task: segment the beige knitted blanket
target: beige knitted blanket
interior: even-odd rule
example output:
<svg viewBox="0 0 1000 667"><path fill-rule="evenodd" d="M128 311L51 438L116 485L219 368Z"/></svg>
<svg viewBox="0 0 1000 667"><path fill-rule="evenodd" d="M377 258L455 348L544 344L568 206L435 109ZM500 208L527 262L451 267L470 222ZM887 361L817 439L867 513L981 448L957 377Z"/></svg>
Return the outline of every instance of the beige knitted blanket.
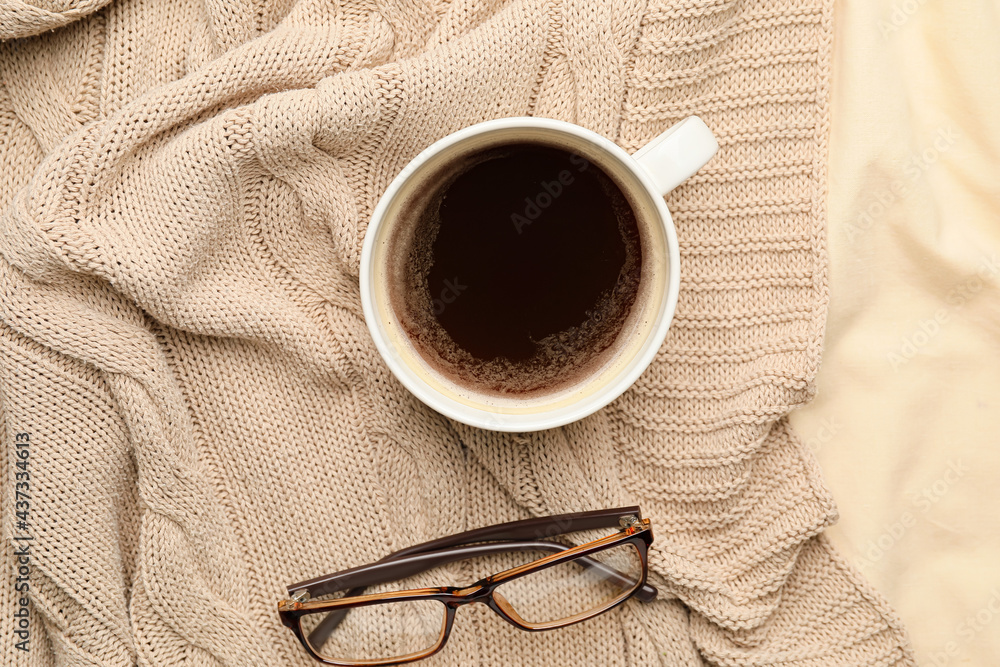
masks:
<svg viewBox="0 0 1000 667"><path fill-rule="evenodd" d="M830 547L821 533L837 516L811 455L788 428L785 415L812 396L827 301L824 248L825 170L832 13L830 0L82 0L0 0L0 430L3 440L0 653L4 665L309 665L311 661L275 613L290 582L371 561L401 547L468 528L535 515L639 504L655 525L650 577L662 593L655 604L635 603L570 628L539 634L517 631L483 609L462 609L447 647L426 665L910 665L908 641L889 607ZM703 117L721 141L715 161L668 197L680 238L682 283L677 316L657 359L631 390L607 408L577 424L532 435L483 432L449 421L418 402L386 371L364 326L358 294L359 255L368 216L391 178L420 150L451 131L488 118L530 114L577 122L632 150L692 112ZM24 652L16 614L28 595L30 643ZM26 576L15 553L30 544Z"/></svg>

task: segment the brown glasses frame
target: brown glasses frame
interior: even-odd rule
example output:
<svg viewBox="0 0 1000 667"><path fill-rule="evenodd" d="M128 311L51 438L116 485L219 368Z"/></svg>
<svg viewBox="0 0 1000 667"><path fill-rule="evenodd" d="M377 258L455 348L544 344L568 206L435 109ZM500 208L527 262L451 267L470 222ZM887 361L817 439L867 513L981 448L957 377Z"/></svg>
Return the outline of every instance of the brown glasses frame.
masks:
<svg viewBox="0 0 1000 667"><path fill-rule="evenodd" d="M512 625L527 631L543 631L572 625L613 609L632 597L648 602L656 598L657 590L646 582L648 570L648 548L653 539L650 521L642 518L638 506L554 516L507 523L474 530L420 544L392 553L378 562L294 584L287 588L291 599L279 601L278 610L282 623L290 628L311 656L324 664L349 667L402 664L423 659L441 650L448 640L458 606L476 602L483 603ZM638 552L641 563L641 579L632 590L604 606L564 619L538 624L526 623L495 591L501 584L571 560L580 560L584 566L601 569L609 579L623 575L587 556L623 544L632 544ZM414 600L431 600L441 602L445 610L441 631L435 645L426 650L392 658L361 661L336 661L319 655L309 640L323 642L352 608L371 605ZM551 551L555 553L532 562L488 576L466 587L437 587L364 595L363 591L369 586L407 577L445 563L509 551ZM573 532L618 527L621 532L574 547L542 539ZM300 624L304 615L326 613L324 620L306 637ZM326 595L345 590L344 597L331 600L308 600L309 596Z"/></svg>

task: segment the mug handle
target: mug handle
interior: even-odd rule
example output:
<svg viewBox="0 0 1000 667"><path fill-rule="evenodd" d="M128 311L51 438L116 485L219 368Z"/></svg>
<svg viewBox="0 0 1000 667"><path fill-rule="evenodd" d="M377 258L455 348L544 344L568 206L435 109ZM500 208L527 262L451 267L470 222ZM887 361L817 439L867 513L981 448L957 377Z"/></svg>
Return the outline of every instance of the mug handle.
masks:
<svg viewBox="0 0 1000 667"><path fill-rule="evenodd" d="M657 189L662 195L666 195L706 164L715 154L719 148L718 142L706 124L698 116L690 116L674 125L638 150L633 156L651 177Z"/></svg>

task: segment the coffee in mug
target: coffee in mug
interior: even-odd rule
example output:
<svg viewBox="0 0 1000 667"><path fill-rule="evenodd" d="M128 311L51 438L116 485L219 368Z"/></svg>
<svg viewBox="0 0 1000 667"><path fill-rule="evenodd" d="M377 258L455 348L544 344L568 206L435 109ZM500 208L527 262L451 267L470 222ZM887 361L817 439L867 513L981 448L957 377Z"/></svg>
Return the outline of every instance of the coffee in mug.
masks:
<svg viewBox="0 0 1000 667"><path fill-rule="evenodd" d="M414 198L391 239L392 272L389 296L397 319L425 361L454 382L480 392L520 397L554 391L576 382L613 353L613 347L628 320L642 280L642 248L639 225L628 196L608 173L583 156L546 143L515 142L492 147L467 156L424 185L426 192Z"/></svg>

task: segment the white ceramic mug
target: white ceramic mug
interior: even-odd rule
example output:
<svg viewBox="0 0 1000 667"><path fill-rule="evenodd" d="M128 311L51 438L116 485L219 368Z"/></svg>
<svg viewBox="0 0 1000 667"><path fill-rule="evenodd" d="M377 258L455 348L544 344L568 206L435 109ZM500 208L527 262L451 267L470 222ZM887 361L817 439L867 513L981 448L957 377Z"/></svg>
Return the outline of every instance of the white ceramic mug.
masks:
<svg viewBox="0 0 1000 667"><path fill-rule="evenodd" d="M700 119L694 116L679 122L632 155L604 137L575 124L543 118L517 117L494 120L470 126L439 140L416 156L391 183L376 207L366 233L361 259L360 286L365 320L381 356L401 383L428 406L447 416L469 425L492 430L525 432L551 428L576 421L602 408L625 391L649 365L666 335L675 310L679 285L679 254L674 225L662 197L700 169L719 149L714 135ZM529 397L501 397L457 384L426 362L404 333L390 303L388 283L389 241L393 227L402 219L408 201L439 172L463 157L504 143L542 142L584 157L612 177L631 202L641 231L642 270L639 296L633 305L629 320L613 346L618 352L598 368L574 384L549 394Z"/></svg>

